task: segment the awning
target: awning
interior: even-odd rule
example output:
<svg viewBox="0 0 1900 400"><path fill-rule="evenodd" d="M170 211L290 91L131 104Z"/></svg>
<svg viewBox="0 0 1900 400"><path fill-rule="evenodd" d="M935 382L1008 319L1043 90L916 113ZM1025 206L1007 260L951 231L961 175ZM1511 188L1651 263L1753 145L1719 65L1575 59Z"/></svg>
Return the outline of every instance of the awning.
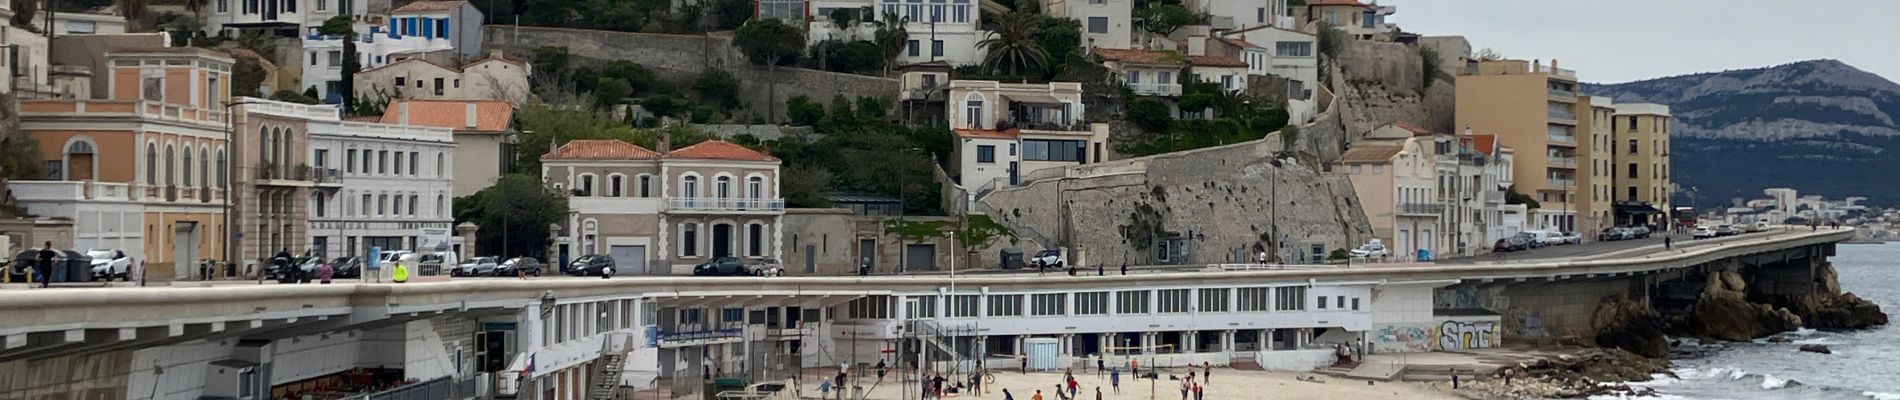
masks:
<svg viewBox="0 0 1900 400"><path fill-rule="evenodd" d="M1646 203L1634 202L1614 203L1614 211L1618 213L1627 214L1660 214L1662 211Z"/></svg>
<svg viewBox="0 0 1900 400"><path fill-rule="evenodd" d="M1009 94L1003 95L1004 98L1013 103L1045 104L1052 105L1064 105L1063 101L1047 94L1033 93L1025 94Z"/></svg>

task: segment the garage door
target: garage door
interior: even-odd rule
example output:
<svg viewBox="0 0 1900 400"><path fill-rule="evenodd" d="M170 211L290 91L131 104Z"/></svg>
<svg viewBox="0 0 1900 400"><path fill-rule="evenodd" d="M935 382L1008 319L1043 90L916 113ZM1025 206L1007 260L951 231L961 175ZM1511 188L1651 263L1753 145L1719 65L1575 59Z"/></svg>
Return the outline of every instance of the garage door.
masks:
<svg viewBox="0 0 1900 400"><path fill-rule="evenodd" d="M906 263L904 268L908 271L928 271L935 270L935 246L932 244L911 244L906 246L905 259Z"/></svg>
<svg viewBox="0 0 1900 400"><path fill-rule="evenodd" d="M646 253L646 246L641 245L633 246L610 246L609 253L615 261L617 274L647 274L646 264L647 260Z"/></svg>

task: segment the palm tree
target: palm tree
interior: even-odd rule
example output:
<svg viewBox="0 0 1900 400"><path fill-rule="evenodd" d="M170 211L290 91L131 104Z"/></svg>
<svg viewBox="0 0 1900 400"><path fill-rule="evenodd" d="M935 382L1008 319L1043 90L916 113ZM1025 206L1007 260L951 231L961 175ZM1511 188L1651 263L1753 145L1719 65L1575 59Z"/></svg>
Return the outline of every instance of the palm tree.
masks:
<svg viewBox="0 0 1900 400"><path fill-rule="evenodd" d="M275 59L275 42L273 38L257 30L247 30L231 42L234 47L251 50L268 59Z"/></svg>
<svg viewBox="0 0 1900 400"><path fill-rule="evenodd" d="M143 31L149 22L146 19L147 13L146 0L115 0L122 16L127 20L128 26L128 30L135 31Z"/></svg>
<svg viewBox="0 0 1900 400"><path fill-rule="evenodd" d="M908 39L907 25L908 17L901 17L893 12L886 12L878 22L879 27L875 33L874 41L882 49L885 63L885 76L889 76L893 64L898 55L902 54L906 47Z"/></svg>
<svg viewBox="0 0 1900 400"><path fill-rule="evenodd" d="M1041 68L1046 66L1046 53L1040 46L1037 36L1041 29L1042 21L1038 15L1019 11L1013 11L1001 16L997 21L993 21L988 28L993 34L977 44L988 52L984 62L985 68L995 70L1000 64L1009 63L1010 75L1020 75L1021 67L1030 66Z"/></svg>

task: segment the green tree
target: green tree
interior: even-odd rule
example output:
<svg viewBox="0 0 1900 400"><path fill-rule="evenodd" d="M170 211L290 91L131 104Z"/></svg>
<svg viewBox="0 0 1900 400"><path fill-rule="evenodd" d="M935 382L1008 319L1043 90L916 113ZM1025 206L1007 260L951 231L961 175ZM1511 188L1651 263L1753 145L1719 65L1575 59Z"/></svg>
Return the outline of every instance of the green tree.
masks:
<svg viewBox="0 0 1900 400"><path fill-rule="evenodd" d="M1154 98L1144 96L1130 102L1125 112L1127 120L1145 131L1152 133L1166 133L1173 123L1173 118L1166 104Z"/></svg>
<svg viewBox="0 0 1900 400"><path fill-rule="evenodd" d="M859 8L840 7L833 10L829 16L834 27L839 31L844 32L847 38L849 38L852 30L855 26L857 17L860 10Z"/></svg>
<svg viewBox="0 0 1900 400"><path fill-rule="evenodd" d="M236 47L253 51L267 59L276 59L276 53L275 38L256 30L248 30L231 42Z"/></svg>
<svg viewBox="0 0 1900 400"><path fill-rule="evenodd" d="M41 0L10 0L11 9L15 12L8 22L12 26L24 28L32 27L37 17Z"/></svg>
<svg viewBox="0 0 1900 400"><path fill-rule="evenodd" d="M1471 56L1473 60L1484 61L1496 61L1503 60L1505 56L1493 49L1487 47L1481 49Z"/></svg>
<svg viewBox="0 0 1900 400"><path fill-rule="evenodd" d="M686 102L682 99L665 95L658 95L644 98L639 104L649 112L661 117L677 117L687 106Z"/></svg>
<svg viewBox="0 0 1900 400"><path fill-rule="evenodd" d="M632 86L624 80L618 78L600 76L593 92L596 106L610 108L614 105L622 104L633 92Z"/></svg>
<svg viewBox="0 0 1900 400"><path fill-rule="evenodd" d="M787 115L793 125L802 126L813 126L824 120L826 113L823 106L809 100L806 96L801 95L792 97L787 103Z"/></svg>
<svg viewBox="0 0 1900 400"><path fill-rule="evenodd" d="M479 249L501 249L499 253L505 256L543 256L551 241L548 228L552 224L564 222L569 211L567 195L544 184L538 177L522 174L510 174L499 178L495 184L475 194L479 206L468 215L481 227L478 233ZM458 199L458 203L472 203Z"/></svg>
<svg viewBox="0 0 1900 400"><path fill-rule="evenodd" d="M599 73L601 76L619 79L627 83L630 87L632 94L652 93L656 88L656 79L653 73L643 65L626 60L611 60L604 65Z"/></svg>
<svg viewBox="0 0 1900 400"><path fill-rule="evenodd" d="M1436 49L1421 45L1416 48L1421 61L1421 89L1428 89L1432 84L1440 62L1440 56Z"/></svg>
<svg viewBox="0 0 1900 400"><path fill-rule="evenodd" d="M805 35L798 27L784 24L775 19L749 21L735 32L733 45L741 49L753 63L765 65L768 71L768 99L776 99L776 89L777 83L776 66L793 62L804 49ZM767 121L778 121L776 106L768 100Z"/></svg>
<svg viewBox="0 0 1900 400"><path fill-rule="evenodd" d="M991 22L988 27L993 34L977 44L988 51L983 66L993 71L1006 64L1010 75L1019 76L1025 67L1035 72L1047 66L1047 54L1041 46L1037 36L1043 26L1039 15L1015 11L1003 15L997 20Z"/></svg>
<svg viewBox="0 0 1900 400"><path fill-rule="evenodd" d="M255 58L248 57L241 57L236 59L233 66L231 87L232 97L260 97L259 88L261 88L268 73Z"/></svg>
<svg viewBox="0 0 1900 400"><path fill-rule="evenodd" d="M351 17L346 15L340 15L324 20L317 32L326 35L345 35L353 32L353 22Z"/></svg>
<svg viewBox="0 0 1900 400"><path fill-rule="evenodd" d="M1056 73L1065 69L1068 61L1076 55L1081 44L1081 26L1079 20L1071 18L1063 18L1043 16L1042 28L1037 36L1037 40L1041 48L1047 52L1048 58L1048 64L1043 76L1049 78L1053 77Z"/></svg>
<svg viewBox="0 0 1900 400"><path fill-rule="evenodd" d="M699 100L716 104L723 109L730 110L738 107L739 99L738 94L739 88L737 79L729 73L720 69L708 68L697 77L692 86L693 91L699 96Z"/></svg>
<svg viewBox="0 0 1900 400"><path fill-rule="evenodd" d="M830 206L829 201L824 198L824 194L832 187L832 176L830 171L821 167L805 164L801 164L782 169L779 189L783 195L788 207L809 208L820 208Z"/></svg>
<svg viewBox="0 0 1900 400"><path fill-rule="evenodd" d="M879 26L874 35L874 41L881 51L884 61L884 76L891 76L891 68L896 62L897 57L906 50L909 35L906 26L908 22L908 17L900 17L897 13L888 12L883 14L883 18L878 21Z"/></svg>
<svg viewBox="0 0 1900 400"><path fill-rule="evenodd" d="M1538 209L1541 205L1535 198L1521 193L1517 191L1515 185L1513 185L1507 188L1506 199L1506 204L1525 204L1527 209Z"/></svg>
<svg viewBox="0 0 1900 400"><path fill-rule="evenodd" d="M1145 31L1165 37L1182 27L1195 24L1200 18L1180 4L1153 3L1138 10L1134 15L1137 25Z"/></svg>

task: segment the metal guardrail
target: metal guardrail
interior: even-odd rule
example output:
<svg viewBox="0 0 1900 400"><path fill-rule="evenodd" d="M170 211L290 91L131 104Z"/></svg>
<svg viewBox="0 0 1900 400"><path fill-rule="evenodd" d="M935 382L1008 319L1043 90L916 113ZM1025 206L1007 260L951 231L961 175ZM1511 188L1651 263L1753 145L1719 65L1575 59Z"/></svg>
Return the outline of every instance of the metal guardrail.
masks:
<svg viewBox="0 0 1900 400"><path fill-rule="evenodd" d="M673 197L667 199L667 210L694 211L783 211L785 202L781 199L718 198L687 197Z"/></svg>

